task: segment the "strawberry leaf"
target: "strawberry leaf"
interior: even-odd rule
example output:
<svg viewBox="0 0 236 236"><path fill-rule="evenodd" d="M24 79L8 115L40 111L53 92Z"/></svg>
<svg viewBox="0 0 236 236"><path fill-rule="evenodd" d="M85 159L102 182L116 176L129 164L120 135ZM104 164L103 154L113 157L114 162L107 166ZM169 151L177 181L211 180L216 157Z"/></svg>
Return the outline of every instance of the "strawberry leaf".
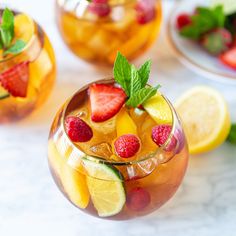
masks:
<svg viewBox="0 0 236 236"><path fill-rule="evenodd" d="M236 144L236 123L231 125L231 129L227 139L227 141L233 144Z"/></svg>

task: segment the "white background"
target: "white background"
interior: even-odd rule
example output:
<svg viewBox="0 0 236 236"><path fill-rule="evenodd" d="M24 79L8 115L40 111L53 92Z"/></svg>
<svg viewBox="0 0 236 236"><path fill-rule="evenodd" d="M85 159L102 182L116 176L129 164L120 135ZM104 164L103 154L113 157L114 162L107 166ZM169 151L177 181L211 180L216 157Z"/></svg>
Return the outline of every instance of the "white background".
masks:
<svg viewBox="0 0 236 236"><path fill-rule="evenodd" d="M65 46L60 38L55 24L54 13L54 2L50 0L31 1L27 0L7 0L7 3L33 16L43 27L51 39L56 53L58 68L57 84L48 102L28 118L16 124L5 126L0 126L0 236L36 236L40 235L75 236L100 235L107 236L135 235L150 236L154 235L177 236L200 236L235 235L236 229L236 147L225 144L213 152L206 155L191 157L187 174L181 187L173 199L158 211L146 217L130 221L120 222L101 220L91 217L82 213L68 202L55 186L48 169L46 156L47 138L49 127L55 113L66 98L87 82L99 79L112 73L109 69L101 68L99 69L85 63L73 56ZM181 65L173 55L168 45L165 35L165 27L163 23L161 36L149 52L139 59L138 64L148 58L152 58L154 62L151 80L153 84L158 83L162 84L162 91L173 101L184 91L197 84L207 84L221 91L230 105L232 119L236 120L236 87L209 81L193 73ZM169 14L174 1L166 1L164 5L165 17Z"/></svg>

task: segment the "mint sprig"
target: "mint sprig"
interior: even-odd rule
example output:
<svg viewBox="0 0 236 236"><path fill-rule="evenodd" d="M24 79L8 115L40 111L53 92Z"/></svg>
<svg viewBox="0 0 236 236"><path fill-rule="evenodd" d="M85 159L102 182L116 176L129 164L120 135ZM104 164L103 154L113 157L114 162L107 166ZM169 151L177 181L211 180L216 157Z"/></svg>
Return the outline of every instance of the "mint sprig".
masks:
<svg viewBox="0 0 236 236"><path fill-rule="evenodd" d="M229 142L236 145L236 123L235 123L231 125L230 133L229 134L227 140Z"/></svg>
<svg viewBox="0 0 236 236"><path fill-rule="evenodd" d="M141 105L146 101L157 93L157 91L160 87L160 85L153 87L147 86L147 83L149 78L151 65L151 60L147 61L138 69L133 65L129 64L129 63L125 57L119 52L118 51L117 56L114 65L114 70L113 68L115 82L116 81L123 88L128 98L127 102L126 100L126 105L132 107L136 107L139 105Z"/></svg>
<svg viewBox="0 0 236 236"><path fill-rule="evenodd" d="M222 4L217 6L213 8L203 7L197 7L196 11L197 13L192 16L191 19L191 24L188 25L184 27L180 30L180 35L185 36L183 37L189 38L194 40L198 40L204 33L208 32L213 29L220 27L224 27L225 19L224 10Z"/></svg>
<svg viewBox="0 0 236 236"><path fill-rule="evenodd" d="M19 39L14 42L16 43L13 43L14 35L15 37L14 30L14 15L7 7L3 12L2 16L1 20L2 19L0 27L0 49L3 49L3 56L5 56L9 54L16 54L22 51L26 44L24 41Z"/></svg>

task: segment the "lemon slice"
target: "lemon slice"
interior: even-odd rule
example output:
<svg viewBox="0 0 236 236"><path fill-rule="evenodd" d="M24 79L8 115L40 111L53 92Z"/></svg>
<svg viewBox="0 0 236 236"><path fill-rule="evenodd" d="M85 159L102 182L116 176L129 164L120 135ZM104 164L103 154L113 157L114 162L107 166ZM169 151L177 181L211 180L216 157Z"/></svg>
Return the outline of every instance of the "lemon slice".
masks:
<svg viewBox="0 0 236 236"><path fill-rule="evenodd" d="M49 141L48 148L48 153L49 161L55 173L60 179L64 189L69 199L77 206L81 208L86 208L89 202L89 194L86 182L86 180L85 176L78 171L72 168L65 162L63 157L59 152L57 148L59 144L58 142L56 147L54 142L53 141Z"/></svg>
<svg viewBox="0 0 236 236"><path fill-rule="evenodd" d="M33 20L28 15L24 14L19 14L14 17L14 27L15 37L16 39L20 39L24 41L25 42L29 42L33 35L35 31L35 25Z"/></svg>
<svg viewBox="0 0 236 236"><path fill-rule="evenodd" d="M61 181L66 193L72 202L78 207L83 209L87 207L89 202L89 194L86 182L86 180L85 176L78 171L73 169L66 164L62 167L61 174Z"/></svg>
<svg viewBox="0 0 236 236"><path fill-rule="evenodd" d="M180 97L176 104L176 108L183 122L183 124L189 146L189 150L191 154L203 153L211 150L217 147L225 141L229 132L230 128L230 117L227 105L224 99L221 94L217 91L211 88L203 86L199 86L190 90Z"/></svg>
<svg viewBox="0 0 236 236"><path fill-rule="evenodd" d="M159 124L173 123L172 122L172 115L171 110L168 104L161 94L158 94L157 92L157 94L146 101L143 105L145 109L154 120Z"/></svg>
<svg viewBox="0 0 236 236"><path fill-rule="evenodd" d="M10 95L4 88L0 86L0 100L3 99L4 99L10 96Z"/></svg>
<svg viewBox="0 0 236 236"><path fill-rule="evenodd" d="M100 217L107 217L115 215L119 213L122 209L126 201L126 197L124 188L123 183L123 178L120 172L116 169L112 167L105 164L99 163L94 162L84 158L83 160L85 168L88 173L87 180L87 185L94 205Z"/></svg>
<svg viewBox="0 0 236 236"><path fill-rule="evenodd" d="M125 109L123 109L118 113L117 117L116 128L117 133L117 137L121 136L125 134L132 134L137 135L137 127L135 123Z"/></svg>

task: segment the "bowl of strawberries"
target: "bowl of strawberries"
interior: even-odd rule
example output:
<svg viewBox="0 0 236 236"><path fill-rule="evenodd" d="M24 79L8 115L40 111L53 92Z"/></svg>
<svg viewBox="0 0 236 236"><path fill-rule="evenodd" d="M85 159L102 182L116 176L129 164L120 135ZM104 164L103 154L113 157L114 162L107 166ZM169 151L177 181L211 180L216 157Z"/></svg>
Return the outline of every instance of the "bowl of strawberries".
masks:
<svg viewBox="0 0 236 236"><path fill-rule="evenodd" d="M168 24L168 39L175 53L180 61L185 65L191 69L207 78L216 80L222 82L232 83L236 84L236 1L228 0L195 0L191 1L183 0L179 2L170 16Z"/></svg>

